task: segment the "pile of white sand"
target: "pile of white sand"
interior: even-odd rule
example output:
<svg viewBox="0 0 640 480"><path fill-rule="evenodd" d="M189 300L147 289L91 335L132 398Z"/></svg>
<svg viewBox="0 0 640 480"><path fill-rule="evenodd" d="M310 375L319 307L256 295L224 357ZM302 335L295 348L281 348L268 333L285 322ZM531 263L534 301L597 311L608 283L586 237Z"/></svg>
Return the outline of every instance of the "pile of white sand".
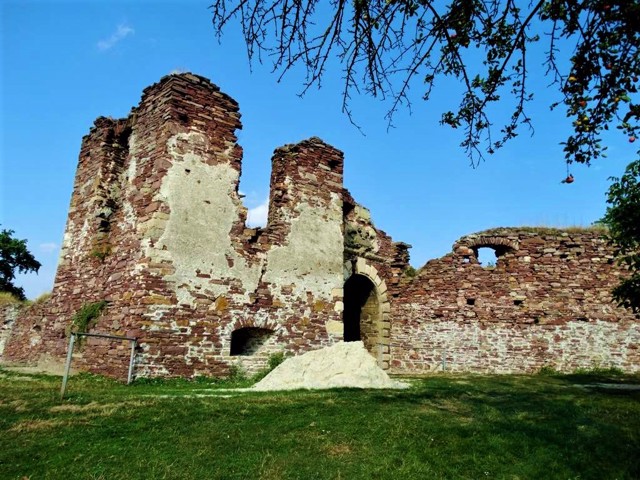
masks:
<svg viewBox="0 0 640 480"><path fill-rule="evenodd" d="M343 342L298 356L289 358L271 372L263 379L253 386L253 390L262 391L305 389L322 389L346 387L351 388L406 388L410 386L405 383L392 380L382 369L377 366L376 361L367 351L361 341L357 342Z"/></svg>

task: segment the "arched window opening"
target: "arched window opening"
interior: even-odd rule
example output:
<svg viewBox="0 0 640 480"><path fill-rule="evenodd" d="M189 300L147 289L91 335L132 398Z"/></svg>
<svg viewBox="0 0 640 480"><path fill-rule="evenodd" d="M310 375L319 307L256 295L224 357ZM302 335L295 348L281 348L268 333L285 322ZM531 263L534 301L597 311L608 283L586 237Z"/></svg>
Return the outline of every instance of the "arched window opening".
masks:
<svg viewBox="0 0 640 480"><path fill-rule="evenodd" d="M362 340L369 351L373 349L376 341L378 324L380 315L380 307L375 285L368 277L354 273L345 283L344 288L344 309L343 313L344 333L344 340L345 342Z"/></svg>
<svg viewBox="0 0 640 480"><path fill-rule="evenodd" d="M475 249L474 249L477 259L480 265L484 268L494 268L496 265L499 257L498 253L496 249L492 247L480 247Z"/></svg>
<svg viewBox="0 0 640 480"><path fill-rule="evenodd" d="M262 346L264 345L274 332L270 329L251 327L243 327L232 332L231 337L231 345L230 352L231 356L247 356L254 355L259 352Z"/></svg>
<svg viewBox="0 0 640 480"><path fill-rule="evenodd" d="M482 244L484 245L479 245L473 248L476 258L482 267L491 269L496 267L500 258L512 250L509 246L501 245Z"/></svg>

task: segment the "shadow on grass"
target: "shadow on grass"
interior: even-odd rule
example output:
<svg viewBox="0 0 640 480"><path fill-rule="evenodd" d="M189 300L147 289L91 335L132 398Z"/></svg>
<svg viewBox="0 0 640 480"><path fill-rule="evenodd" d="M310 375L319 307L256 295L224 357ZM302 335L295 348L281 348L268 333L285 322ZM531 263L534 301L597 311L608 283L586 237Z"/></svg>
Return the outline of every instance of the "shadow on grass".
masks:
<svg viewBox="0 0 640 480"><path fill-rule="evenodd" d="M372 401L398 409L405 405L406 411L421 412L438 426L438 433L458 440L458 448L451 460L453 464L465 464L470 456L482 456L486 459L493 457L528 466L518 473L528 478L626 478L640 478L640 392L605 389L592 391L582 388L597 382L616 382L621 385L629 385L635 379L627 377L598 374L582 374L566 376L541 377L517 376L491 377L469 377L463 384L447 379L428 379L413 390L401 392L370 392ZM537 467L532 465L525 457L529 455L536 459ZM469 443L464 438L472 438L477 441Z"/></svg>
<svg viewBox="0 0 640 480"><path fill-rule="evenodd" d="M344 390L246 393L232 398L188 398L188 393L212 386L208 381L168 380L127 386L102 378L81 375L71 387L71 398L61 404L51 394L60 384L49 380L30 382L0 381L2 425L7 433L0 442L0 477L15 478L19 475L55 478L75 478L100 478L217 478L579 478L583 479L640 478L640 405L637 394L621 396L584 389L584 385L611 379L603 376L438 376L414 381L410 390ZM175 398L147 398L147 394L161 395L175 391ZM128 459L126 471L122 465L123 455Z"/></svg>

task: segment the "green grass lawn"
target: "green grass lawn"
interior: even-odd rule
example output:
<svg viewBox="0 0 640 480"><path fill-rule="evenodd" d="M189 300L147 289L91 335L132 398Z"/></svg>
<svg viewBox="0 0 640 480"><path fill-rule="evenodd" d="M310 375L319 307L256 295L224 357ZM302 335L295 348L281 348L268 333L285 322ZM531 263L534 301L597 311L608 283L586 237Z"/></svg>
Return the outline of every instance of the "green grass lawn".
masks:
<svg viewBox="0 0 640 480"><path fill-rule="evenodd" d="M56 377L23 375L0 370L0 479L257 479L488 479L640 479L640 392L586 386L595 382L640 383L640 377L588 375L560 376L437 376L412 380L413 388L401 391L347 390L252 393L221 391L228 383L173 381L142 383L127 386L102 378L83 375L70 378L67 399L58 401L60 379Z"/></svg>

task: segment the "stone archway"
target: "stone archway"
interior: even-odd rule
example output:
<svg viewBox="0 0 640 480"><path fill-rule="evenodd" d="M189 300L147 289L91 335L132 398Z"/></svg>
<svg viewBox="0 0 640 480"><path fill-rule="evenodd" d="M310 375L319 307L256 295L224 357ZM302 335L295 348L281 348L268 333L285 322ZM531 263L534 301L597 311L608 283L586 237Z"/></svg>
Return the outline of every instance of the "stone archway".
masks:
<svg viewBox="0 0 640 480"><path fill-rule="evenodd" d="M362 340L366 348L377 360L381 368L388 369L390 357L390 321L389 317L390 305L386 293L387 289L386 284L380 277L376 269L367 263L365 259L361 257L352 262L345 262L344 308L343 312L344 334L344 341L351 341Z"/></svg>
<svg viewBox="0 0 640 480"><path fill-rule="evenodd" d="M343 312L344 338L345 342L362 340L368 351L372 352L374 351L377 334L376 330L379 323L380 309L375 286L369 278L363 275L358 274L354 274L345 282L344 289L344 308Z"/></svg>

